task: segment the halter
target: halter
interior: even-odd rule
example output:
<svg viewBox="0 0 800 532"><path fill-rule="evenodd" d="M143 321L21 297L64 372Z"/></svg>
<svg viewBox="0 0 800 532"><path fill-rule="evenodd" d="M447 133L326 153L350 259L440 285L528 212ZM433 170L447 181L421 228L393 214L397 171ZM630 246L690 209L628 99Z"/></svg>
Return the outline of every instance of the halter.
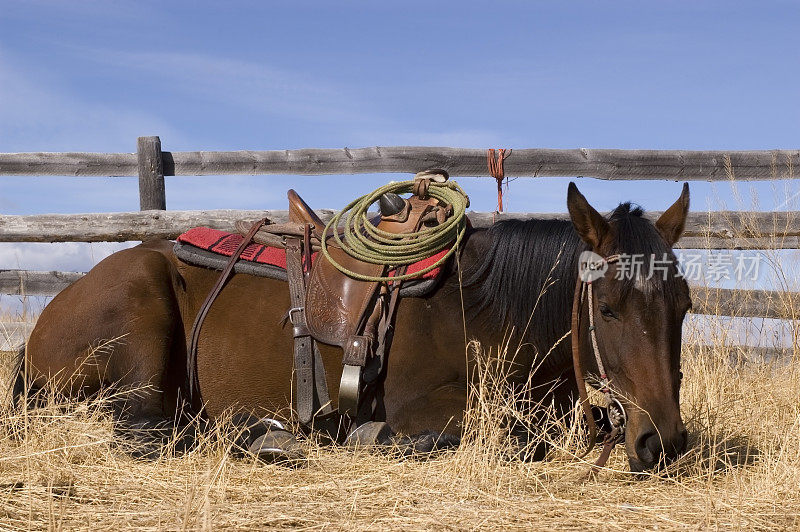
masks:
<svg viewBox="0 0 800 532"><path fill-rule="evenodd" d="M600 390L606 398L612 430L603 440L603 449L599 458L592 468L593 472L604 466L607 461L614 446L624 439L624 432L627 419L625 411L621 403L614 395L611 389L598 346L594 321L594 306L592 280L585 280L579 271L576 283L573 302L572 313L571 339L574 370L581 404L589 431L589 445L581 457L585 456L593 449L597 442L597 428L588 398L585 379L580 360L580 340L579 335L580 327L581 309L584 299L588 298L589 329L592 349L598 368L600 380ZM620 259L620 255L612 255L587 265L588 270L599 271L606 265L614 263Z"/></svg>

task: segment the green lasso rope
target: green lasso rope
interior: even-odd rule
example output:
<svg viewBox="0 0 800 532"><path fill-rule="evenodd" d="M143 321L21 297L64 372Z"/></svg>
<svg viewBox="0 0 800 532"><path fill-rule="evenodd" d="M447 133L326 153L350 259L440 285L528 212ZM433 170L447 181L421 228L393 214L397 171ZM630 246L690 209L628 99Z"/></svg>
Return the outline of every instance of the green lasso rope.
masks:
<svg viewBox="0 0 800 532"><path fill-rule="evenodd" d="M443 264L454 252L466 232L466 209L470 203L468 197L455 181L441 183L431 182L427 192L430 196L453 206L453 213L444 223L411 233L397 234L384 231L371 224L366 211L385 193L405 194L413 192L414 181L392 182L353 201L331 219L325 226L321 241L321 252L339 271L355 279L374 282L402 281L419 277ZM363 262L394 267L411 264L429 257L453 243L448 252L433 264L418 272L394 276L367 276L349 270L334 260L328 249L327 239L329 231L339 247L347 254ZM345 221L343 237L336 230L344 213L348 213Z"/></svg>

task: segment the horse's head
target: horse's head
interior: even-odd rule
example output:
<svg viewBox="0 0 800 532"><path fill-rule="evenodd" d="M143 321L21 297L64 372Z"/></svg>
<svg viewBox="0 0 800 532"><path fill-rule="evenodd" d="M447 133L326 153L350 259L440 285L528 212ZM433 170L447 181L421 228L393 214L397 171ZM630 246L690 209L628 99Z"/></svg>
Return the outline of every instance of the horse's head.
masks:
<svg viewBox="0 0 800 532"><path fill-rule="evenodd" d="M682 234L689 207L689 191L686 183L678 200L654 223L643 217L641 209L622 203L607 220L591 206L572 182L569 187L567 203L572 222L580 237L601 257L619 256L592 284L592 302L583 306L584 317L592 311L597 345L594 350L587 330L581 331L581 363L586 372L599 375L595 352L599 355L611 385L627 414L626 449L632 471L641 471L674 459L685 451L687 438L679 407L681 340L681 326L691 303L688 285L678 274L677 262L671 248ZM588 320L584 319L582 327L588 329Z"/></svg>

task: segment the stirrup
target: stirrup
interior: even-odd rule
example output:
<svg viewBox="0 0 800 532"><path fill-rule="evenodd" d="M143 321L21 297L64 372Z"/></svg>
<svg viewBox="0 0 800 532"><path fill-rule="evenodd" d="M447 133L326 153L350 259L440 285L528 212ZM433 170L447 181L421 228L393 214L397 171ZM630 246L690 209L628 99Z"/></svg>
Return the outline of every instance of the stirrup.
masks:
<svg viewBox="0 0 800 532"><path fill-rule="evenodd" d="M351 447L368 447L376 445L386 441L396 434L386 422L378 421L367 421L350 432L345 441L345 445Z"/></svg>
<svg viewBox="0 0 800 532"><path fill-rule="evenodd" d="M342 374L340 381L338 408L339 413L343 415L348 415L354 418L358 413L359 408L362 383L362 366L350 365L344 364Z"/></svg>

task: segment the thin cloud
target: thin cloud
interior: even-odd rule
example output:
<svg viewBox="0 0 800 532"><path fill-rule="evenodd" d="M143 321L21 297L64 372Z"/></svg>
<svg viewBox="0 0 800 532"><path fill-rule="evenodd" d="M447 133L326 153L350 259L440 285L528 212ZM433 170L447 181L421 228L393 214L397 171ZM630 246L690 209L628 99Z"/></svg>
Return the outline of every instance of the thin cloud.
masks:
<svg viewBox="0 0 800 532"><path fill-rule="evenodd" d="M3 151L134 151L136 137L150 131L157 131L174 138L180 138L178 131L158 116L138 109L128 109L118 106L112 107L90 101L69 93L61 88L60 80L45 72L21 66L6 52L0 49L0 137Z"/></svg>
<svg viewBox="0 0 800 532"><path fill-rule="evenodd" d="M164 90L170 90L213 103L248 109L259 114L280 116L312 122L348 122L366 120L369 116L363 112L363 104L354 95L354 87L339 87L332 83L314 78L307 74L279 69L262 63L195 53L169 52L130 52L101 49L81 49L83 58L90 58L108 68L123 68L129 72L134 71L158 76L163 82Z"/></svg>

